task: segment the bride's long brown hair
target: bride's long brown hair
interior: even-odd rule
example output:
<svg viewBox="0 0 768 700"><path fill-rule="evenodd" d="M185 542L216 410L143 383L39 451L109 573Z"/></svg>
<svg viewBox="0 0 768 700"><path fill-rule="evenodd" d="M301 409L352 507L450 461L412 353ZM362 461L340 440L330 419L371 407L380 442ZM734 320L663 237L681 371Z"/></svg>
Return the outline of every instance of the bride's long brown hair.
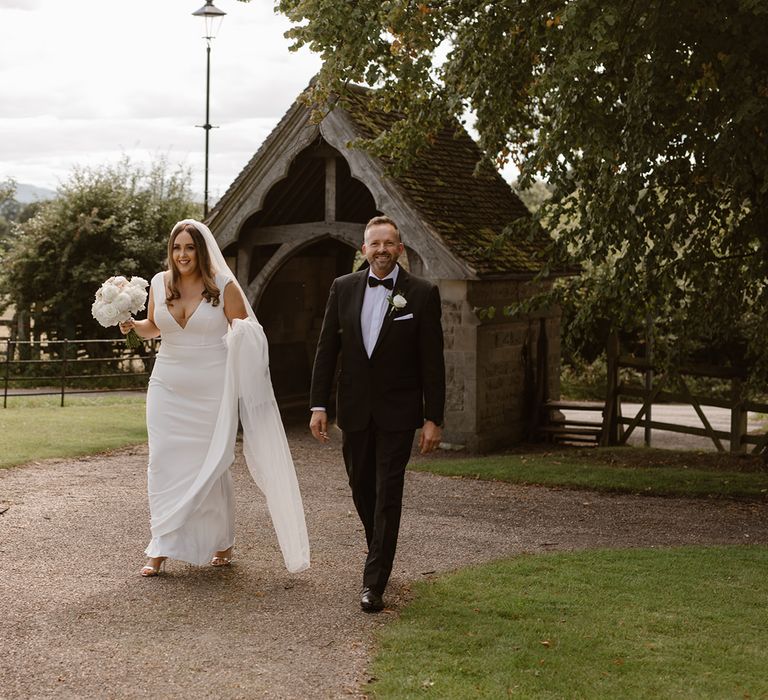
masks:
<svg viewBox="0 0 768 700"><path fill-rule="evenodd" d="M210 258L206 243L200 231L191 223L177 225L172 231L168 243L168 267L171 273L171 277L166 295L166 303L172 306L172 300L180 298L178 283L180 278L180 274L173 260L173 247L176 237L185 230L192 237L195 247L198 264L201 274L204 287L202 294L203 298L213 306L217 306L220 302L220 291L215 282L215 276L212 270Z"/></svg>

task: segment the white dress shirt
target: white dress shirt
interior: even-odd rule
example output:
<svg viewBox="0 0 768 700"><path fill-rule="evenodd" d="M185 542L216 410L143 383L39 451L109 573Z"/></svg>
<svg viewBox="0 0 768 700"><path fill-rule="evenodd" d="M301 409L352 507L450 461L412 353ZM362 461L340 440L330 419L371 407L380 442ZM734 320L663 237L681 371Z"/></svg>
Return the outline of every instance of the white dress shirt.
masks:
<svg viewBox="0 0 768 700"><path fill-rule="evenodd" d="M389 308L387 298L394 293L399 267L396 266L384 279L393 279L393 291L381 285L373 287L368 286L367 281L361 313L361 326L363 339L366 351L369 357L371 356L379 335L384 319ZM368 277L375 277L371 271Z"/></svg>

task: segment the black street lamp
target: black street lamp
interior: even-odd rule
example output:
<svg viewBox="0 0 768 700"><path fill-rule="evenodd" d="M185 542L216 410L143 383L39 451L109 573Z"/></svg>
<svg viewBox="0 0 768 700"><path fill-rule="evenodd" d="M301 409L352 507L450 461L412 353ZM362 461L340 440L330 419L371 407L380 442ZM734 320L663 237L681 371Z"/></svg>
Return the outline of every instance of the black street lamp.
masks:
<svg viewBox="0 0 768 700"><path fill-rule="evenodd" d="M214 6L212 0L206 0L206 5L191 14L202 17L205 21L206 59L206 95L205 124L201 126L205 131L205 163L204 186L204 219L208 214L209 189L208 185L209 165L209 132L213 127L210 123L209 113L210 101L210 64L211 42L226 13Z"/></svg>

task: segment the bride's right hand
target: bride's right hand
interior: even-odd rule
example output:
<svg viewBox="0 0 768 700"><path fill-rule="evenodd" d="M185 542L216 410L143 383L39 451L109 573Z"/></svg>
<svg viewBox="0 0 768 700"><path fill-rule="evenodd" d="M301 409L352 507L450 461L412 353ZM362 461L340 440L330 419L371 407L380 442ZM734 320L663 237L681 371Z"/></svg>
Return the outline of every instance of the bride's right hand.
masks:
<svg viewBox="0 0 768 700"><path fill-rule="evenodd" d="M120 331L123 335L127 335L135 326L135 321L131 318L132 319L119 323L119 327Z"/></svg>

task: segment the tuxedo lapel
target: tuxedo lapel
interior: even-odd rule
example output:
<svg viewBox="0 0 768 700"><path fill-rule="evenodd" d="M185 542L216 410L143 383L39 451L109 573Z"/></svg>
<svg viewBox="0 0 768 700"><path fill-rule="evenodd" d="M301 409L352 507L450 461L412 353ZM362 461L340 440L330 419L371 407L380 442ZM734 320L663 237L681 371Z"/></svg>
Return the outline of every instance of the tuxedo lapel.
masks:
<svg viewBox="0 0 768 700"><path fill-rule="evenodd" d="M386 313L375 345L371 357L376 353L387 334L392 324L395 314L395 310L390 304ZM408 300L409 274L400 266L394 288L389 297L393 297L397 294L401 294Z"/></svg>
<svg viewBox="0 0 768 700"><path fill-rule="evenodd" d="M353 315L351 322L354 329L355 336L361 347L365 350L362 332L361 320L361 316L368 274L368 267L358 273L354 281L352 288L352 298L353 302L351 311Z"/></svg>

